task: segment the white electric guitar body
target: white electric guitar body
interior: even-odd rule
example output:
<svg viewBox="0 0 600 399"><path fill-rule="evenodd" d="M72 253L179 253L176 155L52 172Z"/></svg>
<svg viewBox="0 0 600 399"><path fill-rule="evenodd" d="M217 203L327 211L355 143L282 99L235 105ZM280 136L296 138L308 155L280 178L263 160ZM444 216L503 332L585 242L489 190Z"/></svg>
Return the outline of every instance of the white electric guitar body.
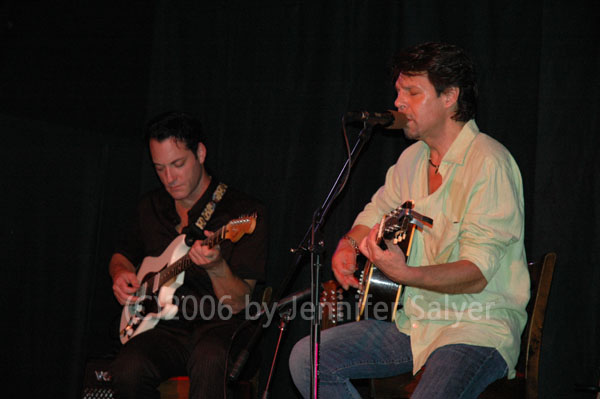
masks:
<svg viewBox="0 0 600 399"><path fill-rule="evenodd" d="M196 266L187 255L190 248L185 241L186 235L182 234L175 238L159 257L145 257L138 271L137 276L141 283L140 287L134 295L137 300L124 306L122 311L120 323L120 340L124 344L136 335L154 328L159 321L173 319L177 314L178 308L173 302L174 293L184 282L185 270ZM256 214L232 220L204 241L203 244L212 247L227 239L233 242L238 241L245 234L251 234L254 230L256 223Z"/></svg>

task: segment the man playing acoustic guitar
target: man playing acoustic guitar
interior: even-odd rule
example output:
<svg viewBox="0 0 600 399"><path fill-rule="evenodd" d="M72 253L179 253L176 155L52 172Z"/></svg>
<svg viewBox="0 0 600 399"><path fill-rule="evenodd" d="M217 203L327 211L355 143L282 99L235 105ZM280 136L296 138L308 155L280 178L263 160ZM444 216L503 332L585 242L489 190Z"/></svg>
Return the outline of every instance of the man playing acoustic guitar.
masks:
<svg viewBox="0 0 600 399"><path fill-rule="evenodd" d="M115 298L125 306L121 334L123 346L113 364L114 387L119 398L159 398L157 387L161 381L177 375L188 375L190 379L190 398L220 398L224 396L225 366L228 354L234 357L237 345L243 346L246 331L242 330L233 342L233 350L229 352L232 335L241 323L240 312L245 306L257 280L262 279L264 274L266 243L265 209L254 199L219 182L208 174L204 164L208 154L198 121L184 113L171 112L160 116L147 125L147 135L152 162L163 187L151 192L142 198L134 218L117 242L109 267ZM155 284L145 284L141 270L159 256L174 257L168 253L173 246L188 262L184 275L178 274L178 288L165 299L161 297L163 307L173 310L164 321L160 316L157 324L141 332L142 324L126 310L138 311L131 304L139 303L141 294L148 294ZM232 239L227 234L237 226L229 221L241 215L254 215L253 224L247 235L239 234ZM174 240L182 240L182 233L187 233L189 249L183 241L177 245ZM211 236L212 232L224 226L231 227L219 230L224 236ZM158 260L155 272L160 271L165 264ZM168 292L166 283L160 295ZM142 263L140 270L133 266ZM210 237L204 241L203 233Z"/></svg>
<svg viewBox="0 0 600 399"><path fill-rule="evenodd" d="M506 148L479 130L474 120L477 91L473 64L463 50L455 46L441 43L425 43L400 52L394 60L396 97L395 106L406 118L405 136L418 141L405 150L387 173L384 184L356 218L352 228L339 243L332 259L334 276L344 288L358 287L358 281L354 275L359 250L390 279L406 287L393 323L371 319L345 324L323 331L320 346L319 373L319 396L327 399L360 397L350 379L384 377L424 370L412 398L476 398L490 383L506 376L514 378L521 333L526 323L526 309L530 286L524 247L524 211L522 183L518 167ZM389 241L385 250L378 245L378 224L382 217L409 200L414 201L414 210L433 219L433 225L415 232L408 260L399 246ZM306 338L296 344L290 358L290 368L295 384L306 399L310 396L310 341Z"/></svg>

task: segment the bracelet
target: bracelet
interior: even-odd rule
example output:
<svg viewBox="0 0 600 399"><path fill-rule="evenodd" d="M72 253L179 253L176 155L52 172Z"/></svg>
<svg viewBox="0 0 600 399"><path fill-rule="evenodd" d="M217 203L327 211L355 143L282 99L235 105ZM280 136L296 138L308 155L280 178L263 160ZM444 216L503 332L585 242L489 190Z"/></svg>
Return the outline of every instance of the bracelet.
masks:
<svg viewBox="0 0 600 399"><path fill-rule="evenodd" d="M343 236L343 238L347 240L349 240L348 241L353 248L354 248L356 255L360 255L360 250L359 250L357 242L350 236L348 235Z"/></svg>

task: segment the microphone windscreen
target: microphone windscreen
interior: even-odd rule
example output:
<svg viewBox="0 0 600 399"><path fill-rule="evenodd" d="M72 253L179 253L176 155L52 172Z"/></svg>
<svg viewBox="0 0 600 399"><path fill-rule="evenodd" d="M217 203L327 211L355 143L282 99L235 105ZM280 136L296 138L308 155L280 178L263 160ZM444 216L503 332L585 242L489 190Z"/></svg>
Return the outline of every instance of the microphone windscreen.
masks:
<svg viewBox="0 0 600 399"><path fill-rule="evenodd" d="M388 126L385 127L385 129L389 129L398 130L402 129L406 126L407 120L406 116L403 114L397 111L393 110L389 110L389 112L394 116L394 120L393 123Z"/></svg>

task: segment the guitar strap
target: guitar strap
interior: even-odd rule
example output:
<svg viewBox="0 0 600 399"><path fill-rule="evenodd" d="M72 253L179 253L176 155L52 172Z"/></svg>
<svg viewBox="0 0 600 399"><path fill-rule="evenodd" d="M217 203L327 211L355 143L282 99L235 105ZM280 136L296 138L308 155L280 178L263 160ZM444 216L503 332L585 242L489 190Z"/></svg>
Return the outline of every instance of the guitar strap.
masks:
<svg viewBox="0 0 600 399"><path fill-rule="evenodd" d="M208 202L195 223L196 226L202 230L203 230L210 219L215 209L217 204L222 198L227 190L227 185L223 183L219 183L212 195L211 201Z"/></svg>

